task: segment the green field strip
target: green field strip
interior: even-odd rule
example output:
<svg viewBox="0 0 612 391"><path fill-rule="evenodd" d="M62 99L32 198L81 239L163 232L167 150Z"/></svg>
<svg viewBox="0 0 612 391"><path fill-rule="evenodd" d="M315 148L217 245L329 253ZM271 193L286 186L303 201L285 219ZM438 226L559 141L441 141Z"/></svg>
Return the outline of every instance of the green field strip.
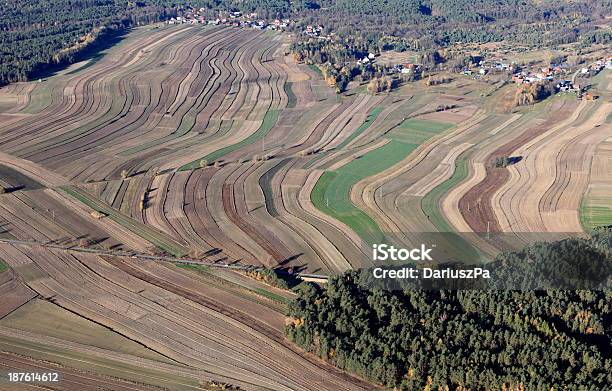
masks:
<svg viewBox="0 0 612 391"><path fill-rule="evenodd" d="M294 93L292 89L293 82L287 82L285 83L284 84L284 90L287 95L288 99L288 102L286 108L295 108L295 107L297 103L297 98Z"/></svg>
<svg viewBox="0 0 612 391"><path fill-rule="evenodd" d="M312 191L311 198L315 207L330 216L346 224L361 238L368 244L377 243L384 241L384 234L373 219L353 204L350 200L350 192L352 187L364 178L374 175L392 166L407 157L417 146L416 144L408 144L392 140L383 146L368 153L359 158L354 160L335 171L328 171L323 174Z"/></svg>
<svg viewBox="0 0 612 391"><path fill-rule="evenodd" d="M216 274L214 268L204 265L176 264L178 268L191 271L198 274L199 278L204 282L234 295L250 301L267 307L274 311L284 311L290 300L283 296L261 287L251 287L239 284ZM272 306L268 303L260 299L256 296L260 296L277 304L276 306ZM262 282L261 286L266 286Z"/></svg>
<svg viewBox="0 0 612 391"><path fill-rule="evenodd" d="M0 273L4 272L4 271L8 270L8 266L4 261L0 260Z"/></svg>
<svg viewBox="0 0 612 391"><path fill-rule="evenodd" d="M589 231L597 227L612 225L612 197L600 197L588 196L583 198L579 212L582 227L587 231Z"/></svg>
<svg viewBox="0 0 612 391"><path fill-rule="evenodd" d="M273 178L280 169L288 163L289 163L291 159L285 159L268 170L261 176L259 180L259 184L264 194L266 208L269 214L273 217L278 217L279 214L274 204L274 195L271 183Z"/></svg>
<svg viewBox="0 0 612 391"><path fill-rule="evenodd" d="M454 125L445 123L415 119L411 118L404 121L398 127L387 134L388 137L398 141L402 141L408 143L413 143L420 144L434 135L453 127Z"/></svg>
<svg viewBox="0 0 612 391"><path fill-rule="evenodd" d="M421 209L425 215L435 227L438 232L453 232L455 231L443 215L440 206L440 201L443 196L468 177L469 171L468 162L471 151L469 150L460 154L455 163L455 169L451 177L434 188L421 199ZM445 236L439 236L440 240L444 239L448 241L445 247L452 251L457 256L459 261L470 263L481 258L479 253L469 242L459 235L447 235Z"/></svg>
<svg viewBox="0 0 612 391"><path fill-rule="evenodd" d="M323 74L319 67L318 66L313 64L309 64L308 67L313 71L320 77L323 78Z"/></svg>
<svg viewBox="0 0 612 391"><path fill-rule="evenodd" d="M279 110L269 110L265 115L263 121L258 130L242 141L220 149L209 154L199 159L193 161L179 168L179 171L190 170L199 168L199 163L203 158L209 162L212 162L227 154L237 150L247 145L252 144L265 137L277 122L280 112Z"/></svg>
<svg viewBox="0 0 612 391"><path fill-rule="evenodd" d="M25 108L20 112L28 114L36 114L40 112L50 105L52 102L54 88L58 85L59 81L57 78L51 78L53 79L43 81L37 84L33 92L31 93L30 100Z"/></svg>
<svg viewBox="0 0 612 391"><path fill-rule="evenodd" d="M368 115L366 119L354 132L349 135L350 136L333 149L340 150L344 148L357 137L362 134L365 130L369 128L372 123L380 113L384 109L381 107L375 107ZM313 158L304 166L305 170L311 167L319 160L327 154L319 154Z"/></svg>
<svg viewBox="0 0 612 391"><path fill-rule="evenodd" d="M469 152L466 151L459 156L455 163L455 169L451 177L434 188L422 198L421 204L421 208L424 213L436 228L440 232L454 232L454 230L444 217L439 207L439 203L443 195L445 194L458 184L467 178L468 174L468 162Z"/></svg>
<svg viewBox="0 0 612 391"><path fill-rule="evenodd" d="M68 195L95 210L106 214L108 218L116 222L133 233L158 247L168 253L174 256L179 257L183 256L187 253L187 249L162 232L140 223L136 221L87 193L83 190L70 186L65 186L58 188Z"/></svg>
<svg viewBox="0 0 612 391"><path fill-rule="evenodd" d="M345 147L356 138L369 128L372 123L384 109L381 107L374 107L360 127L354 131L351 135L336 147L336 149L341 149Z"/></svg>
<svg viewBox="0 0 612 391"><path fill-rule="evenodd" d="M289 299L269 291L262 288L255 288L250 290L256 294L283 305L289 305Z"/></svg>
<svg viewBox="0 0 612 391"><path fill-rule="evenodd" d="M409 119L386 137L391 140L384 145L348 163L334 171L326 171L318 180L311 193L311 199L315 207L324 213L342 222L348 226L362 239L368 244L384 242L385 235L375 221L351 202L350 193L353 186L360 181L385 170L402 161L418 147L420 143L411 143L404 141L414 139L423 141L432 136L450 128L451 126L431 121L431 128L426 126L430 121L422 121L414 122Z"/></svg>
<svg viewBox="0 0 612 391"><path fill-rule="evenodd" d="M334 192L334 186L337 186L336 180L339 174L333 172L325 172L318 180L311 194L311 200L314 206L325 214L334 218L349 226L361 238L368 243L382 242L385 236L377 224L371 217L355 206L347 199L330 201L328 193Z"/></svg>

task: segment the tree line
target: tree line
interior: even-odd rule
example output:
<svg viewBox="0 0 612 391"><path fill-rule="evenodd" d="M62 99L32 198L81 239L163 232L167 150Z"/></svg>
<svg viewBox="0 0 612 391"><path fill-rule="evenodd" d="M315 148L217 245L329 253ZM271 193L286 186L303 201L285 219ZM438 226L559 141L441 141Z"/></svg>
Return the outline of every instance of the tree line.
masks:
<svg viewBox="0 0 612 391"><path fill-rule="evenodd" d="M221 11L255 12L262 18L292 18L298 22L290 24L290 29L297 34L302 45L295 50L319 63L329 62L342 65L348 56L354 60L365 52L379 52L383 50L434 50L454 42L486 42L510 40L519 44L538 46L550 46L579 41L584 45L610 42L611 32L596 27L597 22L612 12L612 3L586 0L547 2L531 0L252 0L21 0L7 0L0 4L0 84L28 80L41 74L51 66L75 62L83 52L95 42L119 35L132 26L168 19L191 7L203 8L210 17ZM334 33L334 40L341 46L325 50L316 46L312 38L301 34L307 25L322 25L324 34Z"/></svg>
<svg viewBox="0 0 612 391"><path fill-rule="evenodd" d="M81 0L77 1L65 0L8 0L0 4L0 80L0 85L12 82L29 80L44 74L54 67L75 62L85 50L91 50L94 44L104 46L105 40L110 41L129 27L164 19L175 13L174 9L149 5L142 2L132 2L113 0Z"/></svg>

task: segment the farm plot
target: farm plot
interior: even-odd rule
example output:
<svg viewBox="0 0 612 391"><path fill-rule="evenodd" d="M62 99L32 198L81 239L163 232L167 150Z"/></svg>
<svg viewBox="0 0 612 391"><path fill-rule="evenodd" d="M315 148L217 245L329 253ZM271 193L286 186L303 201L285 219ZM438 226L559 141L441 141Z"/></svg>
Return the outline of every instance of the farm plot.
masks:
<svg viewBox="0 0 612 391"><path fill-rule="evenodd" d="M351 200L362 209L375 218L384 230L392 234L395 240L410 243L411 232L430 232L444 229L433 226L428 215L422 212L420 202L423 196L452 174L453 162L460 153L470 147L470 140L479 135L485 126L486 118L481 113L458 123L432 123L432 131L424 132L421 117L404 120L406 130L396 126L390 133L407 140L420 142L412 153L400 162L375 175L365 179L354 186L351 193ZM470 113L473 102L467 105L467 113ZM423 108L416 113L423 113Z"/></svg>
<svg viewBox="0 0 612 391"><path fill-rule="evenodd" d="M515 156L511 153L521 145L526 143L553 128L561 129L568 121L572 121L570 114L578 115L579 111L574 113L575 103L562 99L557 100L542 105L550 105L548 110L540 112L540 117L530 121L531 126L519 134L512 134L509 139L504 140L502 145L496 144L491 144L486 148L480 150L478 155L474 155L471 164L472 172L480 172L481 177L472 176L467 180L475 182L469 184L468 190L459 201L459 209L468 227L454 227L461 231L488 232L499 232L501 228L491 207L491 198L500 186L508 180L509 174L508 170L494 168L493 161L500 156Z"/></svg>
<svg viewBox="0 0 612 391"><path fill-rule="evenodd" d="M99 325L59 307L47 301L36 299L29 302L0 320L0 326L69 341L134 356L167 363L172 363L166 358L150 350Z"/></svg>
<svg viewBox="0 0 612 391"><path fill-rule="evenodd" d="M5 261L0 261L2 264L3 271L0 271L0 296L2 300L0 303L0 320L4 319L8 315L25 305L37 295L14 276L15 275L10 271L5 270L7 267Z"/></svg>
<svg viewBox="0 0 612 391"><path fill-rule="evenodd" d="M430 137L451 127L452 125L437 123L431 123L421 120L408 119L386 135L390 142L361 156L356 156L355 159L335 170L326 172L321 177L313 190L312 197L313 204L323 212L343 222L356 232L366 243L378 243L384 241L384 234L374 220L354 205L350 199L351 188L358 182L389 168L406 158L421 143Z"/></svg>
<svg viewBox="0 0 612 391"><path fill-rule="evenodd" d="M567 122L552 129L511 153L512 156L522 156L521 161L509 167L511 177L505 186L501 188L492 201L498 219L505 230L517 232L582 232L578 213L582 196L587 187L592 158L598 144L609 137L609 129L601 126L611 111L612 107L609 103L581 106L584 111L576 110Z"/></svg>
<svg viewBox="0 0 612 391"><path fill-rule="evenodd" d="M592 229L596 227L612 225L612 139L608 138L599 145L593 157L590 173L589 185L581 204L580 215L583 228L586 230Z"/></svg>
<svg viewBox="0 0 612 391"><path fill-rule="evenodd" d="M175 256L181 256L187 253L186 248L180 243L162 232L143 224L141 224L93 197L83 190L73 187L63 187L61 191L90 208L93 213L97 213L106 216L132 233L140 237L164 251Z"/></svg>
<svg viewBox="0 0 612 391"><path fill-rule="evenodd" d="M281 34L228 27L162 26L134 30L126 39L90 64L78 66L38 83L21 83L0 89L0 185L13 190L0 195L0 234L5 241L0 244L0 258L11 268L0 272L0 293L13 292L0 321L0 348L18 359L26 357L64 366L77 380L87 365L119 390L127 379L145 390L153 382L170 389L194 389L213 380L250 389L299 390L354 390L374 388L298 351L283 338L285 301L292 296L230 271L214 271L203 266L179 267L109 254L161 253L213 262L249 264L326 274L372 265L362 244L383 241L392 235L409 245L414 232L512 231L578 229L609 223L610 179L609 103L603 100L578 104L572 99L558 97L508 114L497 107L509 90L466 78L430 88L413 82L386 94L367 94L361 87L339 95L326 85L315 70L284 55L290 42ZM491 166L496 158L515 157L505 169ZM86 387L104 384L92 375Z"/></svg>
<svg viewBox="0 0 612 391"><path fill-rule="evenodd" d="M150 358L142 358L140 364L145 369L165 370L177 374L201 380L229 383L248 389L307 390L311 389L348 390L367 389L365 384L301 353L283 338L283 315L259 308L259 304L233 296L229 300L216 298L222 291L193 279L178 269L170 269L153 262L132 262L128 259L82 254L73 254L31 246L0 245L0 253L10 259L10 263L32 289L45 298L73 313L102 325L146 347L157 355L161 355L172 362L154 364ZM37 269L37 277L27 272ZM115 359L123 356L115 352Z"/></svg>
<svg viewBox="0 0 612 391"><path fill-rule="evenodd" d="M94 391L102 389L110 389L118 391L151 391L157 389L156 387L137 384L119 379L94 375L85 371L79 371L72 369L63 368L43 360L35 360L18 354L2 352L0 355L0 367L3 371L8 372L17 368L25 372L60 372L62 390L75 391ZM29 390L30 386L22 385L15 386L14 390ZM40 387L32 385L31 389L40 389ZM10 391L14 389L9 386L5 390Z"/></svg>
<svg viewBox="0 0 612 391"><path fill-rule="evenodd" d="M267 132L277 109L286 105L287 96L283 88L286 78L281 67L272 60L280 43L277 38L237 29L205 28L163 28L147 34L137 32L123 43L121 52L112 51L88 68L57 76L51 95L52 103L39 113L1 127L2 151L33 161L79 181L101 180L118 177L122 171L132 174L156 168L162 169L201 157L203 146L222 150L236 144L235 138L243 134L247 142ZM29 137L27 143L17 142L16 134ZM219 124L231 119L230 128L219 128ZM263 123L258 131L257 122ZM67 85L63 89L59 80ZM264 116L269 109L271 116Z"/></svg>

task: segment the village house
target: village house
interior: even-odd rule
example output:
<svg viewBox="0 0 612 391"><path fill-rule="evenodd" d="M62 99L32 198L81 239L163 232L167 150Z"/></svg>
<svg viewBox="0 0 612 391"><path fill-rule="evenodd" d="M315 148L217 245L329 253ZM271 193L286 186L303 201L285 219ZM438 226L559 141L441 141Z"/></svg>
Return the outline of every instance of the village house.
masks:
<svg viewBox="0 0 612 391"><path fill-rule="evenodd" d="M573 90L574 88L570 80L561 80L555 86L557 91L565 92L568 91Z"/></svg>

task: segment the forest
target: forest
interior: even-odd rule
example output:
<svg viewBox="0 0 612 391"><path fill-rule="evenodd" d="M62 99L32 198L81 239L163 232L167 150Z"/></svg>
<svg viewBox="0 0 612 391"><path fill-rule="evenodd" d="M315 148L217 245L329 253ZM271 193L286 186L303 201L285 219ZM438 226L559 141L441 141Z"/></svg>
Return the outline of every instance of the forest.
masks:
<svg viewBox="0 0 612 391"><path fill-rule="evenodd" d="M586 0L549 2L513 0L391 0L300 0L291 2L287 0L81 0L77 1L63 0L7 0L0 5L0 85L16 81L24 81L44 75L51 68L76 61L87 51L95 50L94 42L109 40L121 35L124 30L139 25L167 19L190 7L205 8L211 16L221 11L255 12L262 18L288 17L298 21L290 28L296 33L309 24L323 25L325 34L334 33L339 43L345 47L343 56L355 54L365 51L434 49L455 42L486 42L508 40L521 44L540 46L555 45L581 40L582 44L610 42L610 31L595 28L595 23L612 12L612 3ZM325 50L315 49L309 53L316 59L326 56Z"/></svg>
<svg viewBox="0 0 612 391"><path fill-rule="evenodd" d="M10 0L0 3L0 85L17 81L23 81L42 76L61 65L73 63L87 50L91 51L95 45L107 46L115 41L115 38L123 33L125 29L136 25L154 22L176 14L174 9L156 6L149 6L142 2L129 2L110 0L44 0L40 1L24 0Z"/></svg>
<svg viewBox="0 0 612 391"><path fill-rule="evenodd" d="M507 390L556 389L604 389L612 380L612 358L609 352L612 291L608 289L600 290L527 289L459 290L431 290L409 289L400 290L366 289L362 283L363 273L348 272L333 279L324 287L309 285L301 287L298 298L290 305L286 330L287 337L300 346L341 368L388 387L406 390L432 390L503 389ZM578 252L587 249L590 257L606 255L609 279L610 232L598 232L590 240L535 244L519 252L504 254L496 261L512 263L562 253L575 258ZM537 273L537 269L526 266L522 273Z"/></svg>

